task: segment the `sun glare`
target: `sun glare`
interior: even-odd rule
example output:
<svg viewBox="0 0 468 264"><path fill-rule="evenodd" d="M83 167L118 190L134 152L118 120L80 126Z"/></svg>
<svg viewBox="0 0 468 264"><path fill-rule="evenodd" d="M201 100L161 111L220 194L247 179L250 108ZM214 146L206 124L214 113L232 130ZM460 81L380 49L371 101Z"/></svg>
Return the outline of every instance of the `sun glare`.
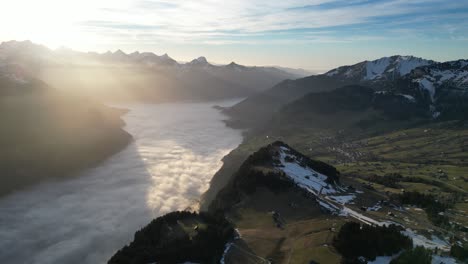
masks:
<svg viewBox="0 0 468 264"><path fill-rule="evenodd" d="M92 50L96 44L100 42L98 33L83 26L83 23L98 18L105 20L112 20L111 16L106 16L108 8L124 8L130 5L132 1L110 1L106 0L96 1L87 0L79 1L47 0L43 1L20 0L3 3L0 12L0 32L2 32L1 39L6 40L14 39L21 40L31 39L37 42L53 48L64 46L80 50Z"/></svg>

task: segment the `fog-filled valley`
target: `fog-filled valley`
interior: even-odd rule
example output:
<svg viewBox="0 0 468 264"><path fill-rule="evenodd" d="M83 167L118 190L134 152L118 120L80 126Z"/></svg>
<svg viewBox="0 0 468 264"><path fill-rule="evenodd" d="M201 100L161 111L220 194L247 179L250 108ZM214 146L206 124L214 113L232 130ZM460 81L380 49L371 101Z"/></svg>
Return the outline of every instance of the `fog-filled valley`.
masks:
<svg viewBox="0 0 468 264"><path fill-rule="evenodd" d="M87 170L79 177L41 184L2 198L0 202L0 232L2 239L0 243L0 259L2 263L104 263L123 245L129 242L133 236L134 231L145 225L154 218L175 210L183 210L196 204L202 194L208 187L211 177L221 167L221 159L241 142L241 132L225 127L222 121L225 117L212 107L216 104L227 106L235 103L223 101L210 103L135 104L118 106L130 110L124 117L126 131L133 135L134 141L123 150L96 167Z"/></svg>

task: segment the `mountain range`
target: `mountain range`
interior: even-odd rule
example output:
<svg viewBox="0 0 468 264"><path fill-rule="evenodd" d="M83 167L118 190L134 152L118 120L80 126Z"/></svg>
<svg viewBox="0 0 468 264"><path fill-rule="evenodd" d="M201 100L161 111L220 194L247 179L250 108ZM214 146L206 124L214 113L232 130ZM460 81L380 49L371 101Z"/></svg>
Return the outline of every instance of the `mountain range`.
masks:
<svg viewBox="0 0 468 264"><path fill-rule="evenodd" d="M216 65L209 63L205 57L200 57L187 63L179 63L166 54L159 56L150 52L135 52L127 54L120 50L113 52L100 53L90 52L86 53L63 49L51 50L44 46L38 45L28 41L19 42L15 41L0 43L0 66L20 68L23 72L42 80L54 87L105 100L172 101L179 100L210 100L245 97L269 88L282 80L297 78L301 75L273 67L251 67L239 65L234 62L227 65Z"/></svg>
<svg viewBox="0 0 468 264"><path fill-rule="evenodd" d="M297 100L309 93L328 91L347 85L356 84L370 87L378 94L386 94L393 95L426 109L422 114L436 118L449 118L455 115L462 116L466 113L466 101L468 94L468 75L467 60L460 60L442 63L411 56L391 56L372 61L364 61L353 65L339 67L324 74L312 76L295 80L286 80L267 90L250 97L224 111L231 116L230 124L234 126L251 127L270 119L272 115L288 104L293 104Z"/></svg>

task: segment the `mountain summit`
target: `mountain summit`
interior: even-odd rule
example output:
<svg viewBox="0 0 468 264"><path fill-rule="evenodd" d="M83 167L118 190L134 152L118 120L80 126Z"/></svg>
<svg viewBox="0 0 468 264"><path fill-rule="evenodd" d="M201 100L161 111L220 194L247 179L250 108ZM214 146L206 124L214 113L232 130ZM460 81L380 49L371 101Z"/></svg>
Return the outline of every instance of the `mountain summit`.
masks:
<svg viewBox="0 0 468 264"><path fill-rule="evenodd" d="M406 56L394 55L396 56L386 57L371 61L365 61L349 66L343 66L332 70L326 73L327 76L341 78L356 81L369 81L390 80L394 80L409 73L414 69L418 67L431 65L437 62L412 56Z"/></svg>
<svg viewBox="0 0 468 264"><path fill-rule="evenodd" d="M204 66L209 64L206 58L202 56L193 60L188 64L192 65L199 65Z"/></svg>

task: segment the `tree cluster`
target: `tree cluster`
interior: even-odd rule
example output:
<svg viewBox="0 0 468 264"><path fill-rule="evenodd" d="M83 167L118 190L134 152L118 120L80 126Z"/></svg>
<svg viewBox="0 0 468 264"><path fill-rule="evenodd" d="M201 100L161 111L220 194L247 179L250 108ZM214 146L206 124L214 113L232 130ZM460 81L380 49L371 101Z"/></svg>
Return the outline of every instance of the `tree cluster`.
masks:
<svg viewBox="0 0 468 264"><path fill-rule="evenodd" d="M200 214L182 211L184 212L173 212L154 220L148 225L135 233L134 239L131 243L120 250L109 260L108 264L124 264L169 263L181 263L189 261L199 263L218 263L223 253L225 245L229 239L233 237L234 231L232 225L221 216L215 216L205 213ZM195 236L191 236L184 232L180 231L177 226L179 221L186 219L195 219L206 225L206 228L197 228Z"/></svg>
<svg viewBox="0 0 468 264"><path fill-rule="evenodd" d="M468 244L465 244L462 246L456 244L451 247L450 255L464 263L468 262Z"/></svg>
<svg viewBox="0 0 468 264"><path fill-rule="evenodd" d="M410 249L412 246L412 239L400 233L401 229L402 228L395 225L385 226L375 226L365 225L354 222L348 222L343 225L333 241L333 245L341 254L344 258L344 263L358 263L361 256L369 260L374 260L378 256L389 256L397 253L405 249Z"/></svg>
<svg viewBox="0 0 468 264"><path fill-rule="evenodd" d="M432 254L431 250L426 249L423 247L419 246L412 249L408 250L407 250L400 255L396 258L391 261L390 264L431 264L432 260Z"/></svg>
<svg viewBox="0 0 468 264"><path fill-rule="evenodd" d="M416 192L406 192L395 197L403 204L415 205L423 208L426 212L430 221L437 226L446 227L449 225L449 221L448 217L444 215L445 210L449 208L449 204L443 203L437 200L433 195Z"/></svg>

